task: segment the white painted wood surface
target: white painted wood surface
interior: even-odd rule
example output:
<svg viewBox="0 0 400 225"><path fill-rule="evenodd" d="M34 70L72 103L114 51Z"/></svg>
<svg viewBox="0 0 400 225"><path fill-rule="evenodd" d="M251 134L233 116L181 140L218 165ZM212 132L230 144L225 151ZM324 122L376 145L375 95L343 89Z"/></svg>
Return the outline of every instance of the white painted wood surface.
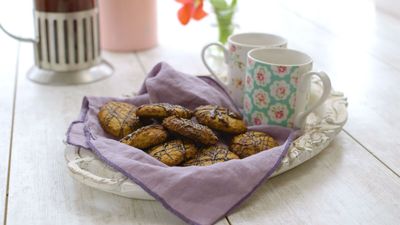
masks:
<svg viewBox="0 0 400 225"><path fill-rule="evenodd" d="M69 122L77 118L82 98L86 95L100 95L121 97L122 94L136 90L143 79L144 75L133 54L104 54L117 69L115 75L111 78L94 84L65 87L54 87L38 85L27 80L24 75L32 63L31 46L23 45L21 50L22 54L20 58L18 90L24 90L19 92L16 101L15 121L10 185L9 190L8 216L7 224L24 224L27 220L31 224L129 224L137 222L141 224L183 224L180 220L166 210L158 202L136 201L97 191L75 182L69 176L65 164L63 153L64 146L63 139Z"/></svg>
<svg viewBox="0 0 400 225"><path fill-rule="evenodd" d="M0 51L2 52L0 55L0 221L4 220L5 205L7 184L9 155L10 151L10 144L12 128L13 103L14 95L14 84L16 73L18 47L18 43L10 39L3 34L0 33Z"/></svg>
<svg viewBox="0 0 400 225"><path fill-rule="evenodd" d="M393 224L400 224L400 207L398 203L400 196L400 179L372 156L346 134L341 133L336 140L330 147L308 162L289 172L273 178L259 189L250 199L229 216L229 220L235 225L254 224L366 224L372 225Z"/></svg>
<svg viewBox="0 0 400 225"><path fill-rule="evenodd" d="M400 82L400 17L381 9L389 6L379 0L376 12L371 0L354 0L344 1L314 0L252 1L240 1L236 20L240 26L239 31L260 31L276 33L288 38L290 47L299 49L308 53L315 59L316 68L325 70L331 76L335 89L345 92L349 99L349 120L345 130L328 149L308 163L271 180L260 188L253 197L228 217L231 224L400 224L400 155L398 102L400 102L400 92L397 87ZM18 52L11 49L13 41L0 37L0 217L7 213L7 224L16 225L25 224L182 224L182 222L156 202L132 200L97 191L75 182L68 176L63 157L63 138L68 124L77 117L81 99L84 95L121 96L137 90L147 72L159 61L166 61L177 69L190 74L207 74L198 55L203 44L215 40L216 28L211 27L214 20L211 16L200 22L191 22L186 28L177 23L176 12L180 5L172 1L159 1L160 47L139 53L126 54L108 53L104 55L116 66L116 73L112 78L90 85L63 87L42 86L32 83L25 78L26 71L33 62L32 49L30 45L23 44L21 48L17 93L16 100L12 94L14 79L6 78L4 72L14 74L15 57ZM27 36L32 30L29 26L30 10L22 13L8 13L10 18L17 19L12 30ZM14 101L16 106L12 146L12 159L8 162L12 105ZM6 169L11 162L10 186L6 191ZM27 6L21 0L11 1L16 6ZM4 207L6 192L9 192L7 212ZM218 224L228 224L226 219Z"/></svg>
<svg viewBox="0 0 400 225"><path fill-rule="evenodd" d="M400 148L400 140L396 137L399 135L400 127L395 121L399 121L398 104L400 100L400 93L397 88L400 81L400 19L384 13L380 10L373 11L375 7L379 8L379 3L375 6L373 1L362 1L358 0L348 1L323 1L311 0L301 1L285 0L285 7L294 14L293 20L297 25L302 27L303 32L299 35L306 37L308 41L296 42L296 47L308 51L316 60L319 67L324 69L332 76L337 88L347 93L352 103L349 108L350 118L344 129L360 142L374 155L400 175L400 151L396 150ZM392 10L400 14L400 8L393 6ZM305 7L306 3L315 5L315 8ZM340 10L340 17L336 16Z"/></svg>

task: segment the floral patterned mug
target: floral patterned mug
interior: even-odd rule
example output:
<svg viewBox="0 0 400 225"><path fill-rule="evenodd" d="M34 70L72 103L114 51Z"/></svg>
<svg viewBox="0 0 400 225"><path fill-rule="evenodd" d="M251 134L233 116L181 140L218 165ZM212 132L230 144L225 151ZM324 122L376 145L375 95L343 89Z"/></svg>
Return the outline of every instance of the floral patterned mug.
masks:
<svg viewBox="0 0 400 225"><path fill-rule="evenodd" d="M254 48L267 47L279 47L286 48L287 44L287 40L282 37L276 35L264 33L242 33L231 35L228 39L228 50L221 43L211 43L205 46L202 51L202 59L204 64L211 74L211 75L230 95L238 107L243 107L243 94L245 71L246 65L247 53ZM206 50L211 46L218 46L223 50L225 61L228 67L228 77L227 82L223 82L220 76L212 70L206 59Z"/></svg>
<svg viewBox="0 0 400 225"><path fill-rule="evenodd" d="M299 51L290 49L268 48L260 48L249 51L246 70L244 94L244 116L249 125L262 124L278 125L288 127L303 128L307 115L323 103L329 96L331 89L331 85L329 77L323 72L311 72L313 60L309 56ZM308 104L312 76L318 76L322 82L323 86L323 92L320 98L312 105Z"/></svg>

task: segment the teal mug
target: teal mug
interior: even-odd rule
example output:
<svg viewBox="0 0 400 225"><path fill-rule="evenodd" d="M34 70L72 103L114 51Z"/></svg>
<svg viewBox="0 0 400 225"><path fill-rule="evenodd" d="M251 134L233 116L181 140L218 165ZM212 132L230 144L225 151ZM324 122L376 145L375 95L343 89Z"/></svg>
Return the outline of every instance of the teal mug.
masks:
<svg viewBox="0 0 400 225"><path fill-rule="evenodd" d="M329 96L331 89L331 83L329 77L323 72L311 72L313 61L310 56L302 52L290 49L274 48L259 48L251 50L248 54L247 59L243 106L244 110L244 117L249 125L256 125L263 124L276 125L293 128L303 128L307 116L324 102ZM313 76L319 77L323 85L323 91L321 96L316 102L311 105L309 103L311 80Z"/></svg>

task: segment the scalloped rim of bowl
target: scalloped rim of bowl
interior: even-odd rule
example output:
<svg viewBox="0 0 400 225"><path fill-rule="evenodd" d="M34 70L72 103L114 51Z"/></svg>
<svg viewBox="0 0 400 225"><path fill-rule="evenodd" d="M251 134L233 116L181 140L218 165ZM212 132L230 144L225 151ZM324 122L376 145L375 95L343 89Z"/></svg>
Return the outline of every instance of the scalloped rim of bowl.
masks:
<svg viewBox="0 0 400 225"><path fill-rule="evenodd" d="M348 118L347 111L347 99L342 92L332 91L330 96L326 102L315 112L310 114L307 119L303 135L297 138L292 144L278 169L270 176L273 177L292 169L319 154L322 150L326 148L342 129ZM133 182L117 171L102 162L89 150L83 148L67 145L65 153L66 164L72 177L76 180L88 186L107 192L130 198L146 200L154 200L154 198L146 192L138 185ZM320 82L313 80L313 94L317 95L321 86ZM96 174L86 169L89 166L101 165L96 168ZM103 173L106 173L112 176L99 176Z"/></svg>

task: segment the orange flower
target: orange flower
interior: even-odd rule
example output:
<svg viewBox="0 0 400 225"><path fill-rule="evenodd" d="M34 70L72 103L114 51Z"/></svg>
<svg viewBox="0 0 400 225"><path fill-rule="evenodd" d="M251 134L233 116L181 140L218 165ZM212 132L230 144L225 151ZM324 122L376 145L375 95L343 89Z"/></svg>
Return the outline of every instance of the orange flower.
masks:
<svg viewBox="0 0 400 225"><path fill-rule="evenodd" d="M180 22L184 25L188 24L191 18L196 19L194 20L199 20L207 16L207 14L203 9L203 0L175 0L178 2L183 4L182 8L179 9L178 14L178 18Z"/></svg>

